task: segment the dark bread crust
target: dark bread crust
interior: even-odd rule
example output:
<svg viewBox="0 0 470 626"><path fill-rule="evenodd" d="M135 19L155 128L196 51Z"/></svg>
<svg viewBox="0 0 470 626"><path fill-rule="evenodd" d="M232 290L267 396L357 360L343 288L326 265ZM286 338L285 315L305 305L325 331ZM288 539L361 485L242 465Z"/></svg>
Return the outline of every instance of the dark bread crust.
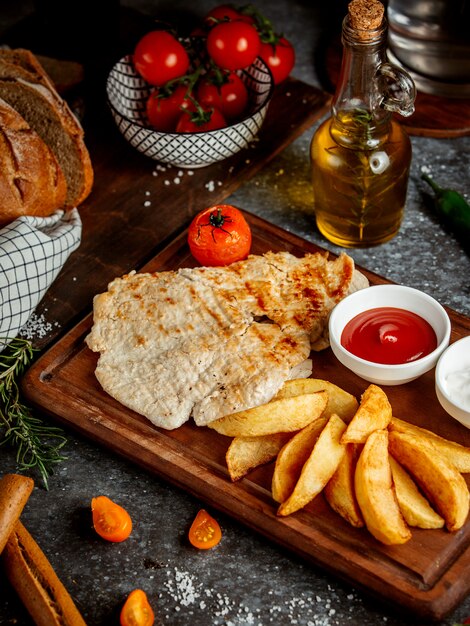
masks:
<svg viewBox="0 0 470 626"><path fill-rule="evenodd" d="M12 533L26 503L34 487L34 481L28 477L16 474L6 474L0 480L0 555L3 550L11 533Z"/></svg>
<svg viewBox="0 0 470 626"><path fill-rule="evenodd" d="M35 56L28 49L0 50L0 96L14 107L52 150L64 173L67 183L67 194L64 209L76 207L84 201L91 191L93 183L93 170L91 160L84 139L83 129L68 105L58 94L51 80Z"/></svg>
<svg viewBox="0 0 470 626"><path fill-rule="evenodd" d="M0 100L0 227L23 215L46 216L64 207L67 190L65 177L52 151L17 111L4 101Z"/></svg>
<svg viewBox="0 0 470 626"><path fill-rule="evenodd" d="M64 585L60 580L45 555L22 523L18 520L2 554L2 560L6 574L37 626L86 626L85 622Z"/></svg>

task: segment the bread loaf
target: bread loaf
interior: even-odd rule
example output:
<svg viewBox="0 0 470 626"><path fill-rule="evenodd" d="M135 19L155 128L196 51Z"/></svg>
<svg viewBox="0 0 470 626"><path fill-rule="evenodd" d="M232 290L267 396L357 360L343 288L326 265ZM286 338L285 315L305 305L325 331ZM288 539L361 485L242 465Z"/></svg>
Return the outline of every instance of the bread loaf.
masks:
<svg viewBox="0 0 470 626"><path fill-rule="evenodd" d="M16 474L5 474L0 480L0 554L1 554L8 540L10 535L14 530L16 524L20 517L22 511L34 487L34 481L28 477Z"/></svg>
<svg viewBox="0 0 470 626"><path fill-rule="evenodd" d="M19 519L8 539L1 558L7 576L37 626L86 626L84 619L66 588L57 575L47 557Z"/></svg>
<svg viewBox="0 0 470 626"><path fill-rule="evenodd" d="M49 80L48 86L55 88L59 94L66 92L82 83L84 79L84 69L82 64L74 61L60 59L56 59L42 55L33 55L29 50L17 48L19 49L0 49L0 62L6 62L20 67L29 72L32 80L42 80L41 74L45 74Z"/></svg>
<svg viewBox="0 0 470 626"><path fill-rule="evenodd" d="M62 207L66 209L78 206L90 193L93 182L93 170L89 154L84 141L83 129L65 101L59 96L50 79L36 58L29 50L0 50L0 97L18 112L54 154L66 181L66 196ZM59 207L51 206L48 214L52 213ZM0 206L0 219L5 209ZM8 210L10 216L15 213Z"/></svg>
<svg viewBox="0 0 470 626"><path fill-rule="evenodd" d="M5 101L0 99L0 227L23 215L46 216L63 207L66 199L67 187L65 177L53 152L27 123L22 116Z"/></svg>

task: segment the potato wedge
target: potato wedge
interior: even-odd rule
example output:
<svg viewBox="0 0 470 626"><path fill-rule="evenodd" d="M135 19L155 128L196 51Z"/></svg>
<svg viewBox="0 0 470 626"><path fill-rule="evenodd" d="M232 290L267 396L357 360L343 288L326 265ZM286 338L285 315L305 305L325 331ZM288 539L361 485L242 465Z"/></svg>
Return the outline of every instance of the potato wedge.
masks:
<svg viewBox="0 0 470 626"><path fill-rule="evenodd" d="M256 467L266 464L275 459L281 449L293 435L290 433L276 433L257 437L235 437L232 441L226 453L226 461L229 473L232 481L236 481L240 479Z"/></svg>
<svg viewBox="0 0 470 626"><path fill-rule="evenodd" d="M233 437L246 437L266 435L278 432L293 432L301 429L318 417L323 413L328 401L327 391L320 392L275 400L263 405L225 416L208 424L212 428L221 434Z"/></svg>
<svg viewBox="0 0 470 626"><path fill-rule="evenodd" d="M374 537L386 545L403 544L411 538L411 531L406 524L399 507L393 485L388 452L388 430L377 430L370 434L361 453L356 467L355 478L355 489L357 500L367 528Z"/></svg>
<svg viewBox="0 0 470 626"><path fill-rule="evenodd" d="M419 490L416 484L403 467L390 455L389 460L396 494L399 506L404 518L408 525L425 529L434 528L442 528L445 522L443 518L437 513L433 509L428 501Z"/></svg>
<svg viewBox="0 0 470 626"><path fill-rule="evenodd" d="M300 476L303 466L311 453L317 439L328 421L326 417L321 416L309 424L291 438L280 451L277 457L272 482L272 495L274 500L281 503L289 497L293 490Z"/></svg>
<svg viewBox="0 0 470 626"><path fill-rule="evenodd" d="M470 503L470 497L468 488L464 478L450 462L434 448L422 443L422 438L406 433L391 431L389 437L389 448L392 455L412 476L445 520L447 529L452 532L461 528L467 519Z"/></svg>
<svg viewBox="0 0 470 626"><path fill-rule="evenodd" d="M344 421L348 423L357 411L359 405L357 399L351 394L331 382L320 379L308 378L287 380L274 398L277 399L284 398L309 393L313 393L324 390L328 392L328 403L324 413L329 418L334 412Z"/></svg>
<svg viewBox="0 0 470 626"><path fill-rule="evenodd" d="M470 473L470 448L453 441L441 437L433 432L400 419L393 416L389 426L389 431L394 431L411 434L417 436L423 437L427 443L431 444L453 464L460 473Z"/></svg>
<svg viewBox="0 0 470 626"><path fill-rule="evenodd" d="M324 490L325 497L332 509L340 515L354 527L364 527L364 521L356 498L354 484L354 475L360 446L356 444L346 444L345 449L345 454L335 473L326 486Z"/></svg>
<svg viewBox="0 0 470 626"><path fill-rule="evenodd" d="M362 395L359 407L342 438L342 443L365 443L369 435L374 431L386 428L390 422L392 417L392 409L385 392L378 385L371 384Z"/></svg>
<svg viewBox="0 0 470 626"><path fill-rule="evenodd" d="M345 453L345 448L340 442L341 437L346 428L346 424L337 415L333 414L318 437L311 453L304 465L299 478L293 490L288 499L282 502L277 513L281 516L289 515L302 508L312 500L322 491L337 469Z"/></svg>

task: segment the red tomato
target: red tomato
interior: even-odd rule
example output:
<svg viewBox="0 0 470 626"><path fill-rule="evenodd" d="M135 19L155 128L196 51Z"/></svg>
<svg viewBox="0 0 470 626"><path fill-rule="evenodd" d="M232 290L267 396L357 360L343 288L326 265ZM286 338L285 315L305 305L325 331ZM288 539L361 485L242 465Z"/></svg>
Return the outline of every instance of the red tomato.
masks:
<svg viewBox="0 0 470 626"><path fill-rule="evenodd" d="M126 510L122 507L114 502L106 496L93 497L91 503L93 524L95 531L104 539L111 542L121 542L128 538L132 530L132 519Z"/></svg>
<svg viewBox="0 0 470 626"><path fill-rule="evenodd" d="M203 509L201 509L198 513L191 526L188 537L191 544L198 549L209 549L215 547L220 542L222 535L220 526L216 520Z"/></svg>
<svg viewBox="0 0 470 626"><path fill-rule="evenodd" d="M247 257L250 251L252 239L251 230L241 211L235 207L221 204L210 207L198 213L191 222L188 233L188 243L193 256L202 266L214 266L227 265L233 262L241 260Z"/></svg>
<svg viewBox="0 0 470 626"><path fill-rule="evenodd" d="M161 86L170 80L184 75L187 71L189 67L189 57L183 45L171 34L163 30L161 31L152 31L143 36L139 41L136 46L134 54L134 64L137 71L147 82L153 85Z"/></svg>
<svg viewBox="0 0 470 626"><path fill-rule="evenodd" d="M231 120L241 117L248 105L248 92L246 87L241 78L236 73L230 73L227 78L227 82L219 86L216 85L208 78L201 81L198 87L197 96L199 102L208 107L215 107L220 110L226 119Z"/></svg>
<svg viewBox="0 0 470 626"><path fill-rule="evenodd" d="M228 20L240 19L240 13L232 7L228 5L219 5L214 8L208 12L204 19L204 22L211 26L217 23L217 21Z"/></svg>
<svg viewBox="0 0 470 626"><path fill-rule="evenodd" d="M158 89L154 90L148 99L146 109L148 120L151 126L161 132L174 132L178 121L183 111L193 108L191 101L185 97L187 90L186 86L182 85L178 85L174 91L168 96L159 96Z"/></svg>
<svg viewBox="0 0 470 626"><path fill-rule="evenodd" d="M232 70L241 69L250 66L259 54L261 43L257 30L251 25L241 20L234 20L227 22L222 22L213 27L208 34L207 39L207 49L210 56L217 65L224 69Z"/></svg>
<svg viewBox="0 0 470 626"><path fill-rule="evenodd" d="M274 83L278 84L287 78L295 64L295 50L289 41L284 38L280 38L277 44L266 43L262 43L259 55L263 59L270 69L274 79Z"/></svg>
<svg viewBox="0 0 470 626"><path fill-rule="evenodd" d="M197 113L193 114L183 113L180 117L175 128L177 133L188 133L203 132L220 129L227 126L227 122L224 116L217 108L213 107L211 112L210 117L207 121L203 121Z"/></svg>
<svg viewBox="0 0 470 626"><path fill-rule="evenodd" d="M140 589L136 589L131 592L122 608L120 616L120 622L121 626L152 626L154 623L154 613L149 603L146 595L144 591Z"/></svg>

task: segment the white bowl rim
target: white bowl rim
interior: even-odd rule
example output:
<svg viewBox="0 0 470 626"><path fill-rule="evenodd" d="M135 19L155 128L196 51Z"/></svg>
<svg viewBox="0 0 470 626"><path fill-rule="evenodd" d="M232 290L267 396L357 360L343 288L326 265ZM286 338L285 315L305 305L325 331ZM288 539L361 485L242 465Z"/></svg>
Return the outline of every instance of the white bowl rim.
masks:
<svg viewBox="0 0 470 626"><path fill-rule="evenodd" d="M389 284L371 285L365 288L352 293L338 303L333 309L330 315L329 324L329 329L330 337L334 335L337 349L359 365L363 365L390 372L401 370L404 368L410 369L419 364L423 364L427 361L431 361L442 352L444 346L448 345L451 331L451 324L449 316L442 305L434 298L428 294L416 288L395 284ZM429 302L440 312L445 323L445 329L443 338L432 352L416 360L400 364L385 364L367 360L357 356L347 350L341 343L341 333L338 338L336 334L331 332L338 308L350 299L358 299L366 292L370 293L370 289L380 289L390 291L393 289L409 292L421 297ZM381 307L372 305L367 310ZM394 308L401 308L407 311L406 307L397 306Z"/></svg>
<svg viewBox="0 0 470 626"><path fill-rule="evenodd" d="M456 349L460 349L462 343L470 343L470 334L457 340L451 344L444 350L439 359L436 366L435 377L435 382L439 391L449 404L455 407L470 417L470 411L465 407L450 396L447 392L443 383L441 370L443 369L443 365L445 361Z"/></svg>
<svg viewBox="0 0 470 626"><path fill-rule="evenodd" d="M137 120L134 120L125 115L114 106L107 93L107 101L108 105L115 113L128 122L142 129L163 137L183 137L200 136L217 133L231 128L235 128L240 124L244 123L259 113L268 105L272 98L275 86L273 76L269 67L262 58L258 56L256 60L264 66L263 69L270 77L269 90L267 93L265 101L261 104L252 112L234 123L218 129L202 131L197 131L192 133L184 132L179 133L173 132L165 132L154 130L151 126L147 126L141 123ZM132 54L128 54L123 57L114 63L109 72L106 84L106 91L107 91L110 74L118 63L128 63L132 58ZM151 84L149 88L153 87Z"/></svg>

